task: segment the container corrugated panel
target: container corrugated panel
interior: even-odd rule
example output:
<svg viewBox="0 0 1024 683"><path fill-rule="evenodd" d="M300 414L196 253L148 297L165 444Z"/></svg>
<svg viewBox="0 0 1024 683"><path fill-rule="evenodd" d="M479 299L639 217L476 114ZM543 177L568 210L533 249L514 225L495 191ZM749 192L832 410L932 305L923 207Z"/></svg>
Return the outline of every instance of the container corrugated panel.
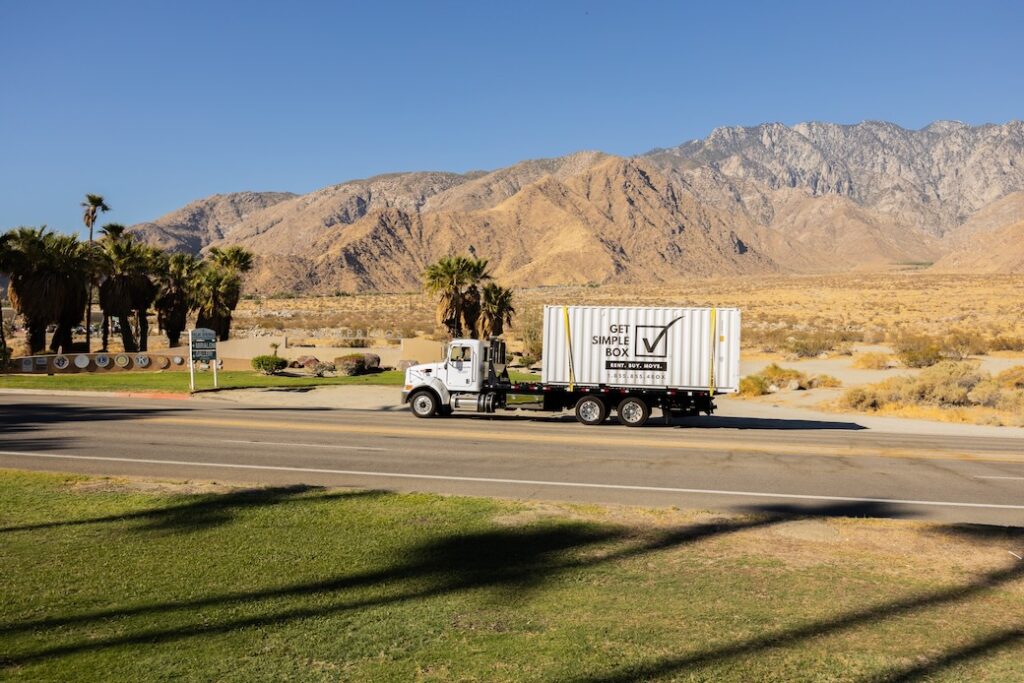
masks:
<svg viewBox="0 0 1024 683"><path fill-rule="evenodd" d="M549 384L594 386L598 385L696 390L710 390L723 393L737 392L739 384L740 310L732 308L601 307L594 306L545 306L542 381Z"/></svg>

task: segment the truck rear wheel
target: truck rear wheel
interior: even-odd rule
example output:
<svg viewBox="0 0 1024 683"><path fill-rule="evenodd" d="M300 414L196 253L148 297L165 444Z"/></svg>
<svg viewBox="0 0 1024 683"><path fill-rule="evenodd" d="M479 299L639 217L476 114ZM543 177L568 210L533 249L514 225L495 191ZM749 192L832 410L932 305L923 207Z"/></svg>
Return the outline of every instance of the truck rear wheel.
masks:
<svg viewBox="0 0 1024 683"><path fill-rule="evenodd" d="M600 398L592 396L585 396L578 401L575 407L576 420L585 425L596 425L602 423L607 416L607 406Z"/></svg>
<svg viewBox="0 0 1024 683"><path fill-rule="evenodd" d="M410 397L409 404L413 413L416 417L423 418L433 417L439 413L439 400L432 391L418 391Z"/></svg>
<svg viewBox="0 0 1024 683"><path fill-rule="evenodd" d="M647 421L650 415L650 407L642 399L635 397L630 397L625 399L618 405L617 412L619 422L624 425L631 427L639 427L644 425Z"/></svg>

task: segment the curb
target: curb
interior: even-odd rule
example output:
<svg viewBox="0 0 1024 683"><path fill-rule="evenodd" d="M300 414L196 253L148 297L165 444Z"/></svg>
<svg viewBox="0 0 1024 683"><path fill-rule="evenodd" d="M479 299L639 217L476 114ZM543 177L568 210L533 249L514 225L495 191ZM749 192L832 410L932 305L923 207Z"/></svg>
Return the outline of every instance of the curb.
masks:
<svg viewBox="0 0 1024 683"><path fill-rule="evenodd" d="M57 390L35 389L0 388L0 395L27 395L73 397L106 397L163 400L191 400L192 397L188 394L164 392L125 392L78 390Z"/></svg>

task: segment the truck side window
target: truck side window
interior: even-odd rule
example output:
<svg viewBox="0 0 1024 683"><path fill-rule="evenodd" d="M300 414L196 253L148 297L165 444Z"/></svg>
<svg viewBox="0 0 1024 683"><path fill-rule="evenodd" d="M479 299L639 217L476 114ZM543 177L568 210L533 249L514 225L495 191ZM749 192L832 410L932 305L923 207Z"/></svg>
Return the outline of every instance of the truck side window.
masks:
<svg viewBox="0 0 1024 683"><path fill-rule="evenodd" d="M455 361L460 361L469 360L471 356L470 347L454 346L451 349L450 360Z"/></svg>

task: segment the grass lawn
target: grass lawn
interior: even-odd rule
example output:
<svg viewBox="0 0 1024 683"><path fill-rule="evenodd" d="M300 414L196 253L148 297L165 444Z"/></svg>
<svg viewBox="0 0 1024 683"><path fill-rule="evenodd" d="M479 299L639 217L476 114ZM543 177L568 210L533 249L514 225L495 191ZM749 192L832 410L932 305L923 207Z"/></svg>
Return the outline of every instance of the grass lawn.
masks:
<svg viewBox="0 0 1024 683"><path fill-rule="evenodd" d="M1007 553L1024 550L1021 530L830 518L795 520L448 497L292 487L246 490L203 484L172 484L0 471L0 676L9 681L160 680L207 681L565 681L595 683L653 680L717 681L1020 680L1024 645L1024 564Z"/></svg>
<svg viewBox="0 0 1024 683"><path fill-rule="evenodd" d="M109 374L89 373L50 376L40 375L0 375L0 388L14 388L58 390L126 391L187 393L189 389L189 376L187 372L114 372ZM305 377L267 376L251 371L224 371L218 377L221 388L233 389L271 387L299 387L345 385L378 385L401 386L404 380L404 371L389 371L353 377L329 377L325 378ZM197 386L198 390L211 389L213 385L212 372L197 373ZM535 375L512 373L513 378L522 381L540 378Z"/></svg>

